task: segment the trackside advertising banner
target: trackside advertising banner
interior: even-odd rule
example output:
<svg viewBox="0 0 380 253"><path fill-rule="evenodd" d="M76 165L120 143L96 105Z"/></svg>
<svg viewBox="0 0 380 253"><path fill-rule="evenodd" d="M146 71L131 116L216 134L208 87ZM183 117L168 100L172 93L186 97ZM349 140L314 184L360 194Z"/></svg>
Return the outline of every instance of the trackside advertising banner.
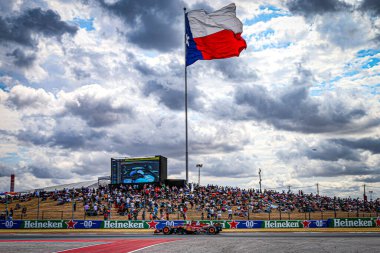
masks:
<svg viewBox="0 0 380 253"><path fill-rule="evenodd" d="M140 221L108 220L110 221L94 220L7 220L9 221L2 220L0 223L0 229L161 229L165 226L174 226L190 224L193 221L183 220L174 220L168 221L164 220ZM376 226L380 226L380 218L363 218L361 219L341 219L319 220L270 220L266 221L256 220L200 220L194 222L211 224L220 223L224 229L273 228L313 228L340 227L349 226L356 227Z"/></svg>
<svg viewBox="0 0 380 253"><path fill-rule="evenodd" d="M20 220L0 220L0 229L17 229L21 228L22 221Z"/></svg>
<svg viewBox="0 0 380 253"><path fill-rule="evenodd" d="M344 218L332 219L328 219L328 227L335 228L355 228L374 227L380 227L380 217L376 217L378 218Z"/></svg>
<svg viewBox="0 0 380 253"><path fill-rule="evenodd" d="M262 221L264 226L261 228L326 228L327 226L327 221L325 220L270 220L266 221Z"/></svg>

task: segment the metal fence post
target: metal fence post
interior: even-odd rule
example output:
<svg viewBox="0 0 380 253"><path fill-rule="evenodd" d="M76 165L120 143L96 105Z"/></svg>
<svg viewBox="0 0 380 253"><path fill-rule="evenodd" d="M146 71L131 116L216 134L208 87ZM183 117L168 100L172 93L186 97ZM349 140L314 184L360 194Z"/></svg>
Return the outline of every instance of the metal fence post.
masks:
<svg viewBox="0 0 380 253"><path fill-rule="evenodd" d="M40 205L40 194L38 191L38 199L37 214L37 221L39 219Z"/></svg>
<svg viewBox="0 0 380 253"><path fill-rule="evenodd" d="M74 190L73 188L72 201L72 221L74 218L74 203L75 195Z"/></svg>
<svg viewBox="0 0 380 253"><path fill-rule="evenodd" d="M358 197L356 203L357 201L357 217L359 217L359 199Z"/></svg>

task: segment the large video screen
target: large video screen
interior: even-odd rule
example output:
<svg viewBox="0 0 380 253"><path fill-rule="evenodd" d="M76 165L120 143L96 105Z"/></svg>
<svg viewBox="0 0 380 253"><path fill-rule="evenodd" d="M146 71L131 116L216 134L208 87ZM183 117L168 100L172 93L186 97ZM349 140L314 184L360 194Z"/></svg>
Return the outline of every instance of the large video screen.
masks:
<svg viewBox="0 0 380 253"><path fill-rule="evenodd" d="M159 182L161 178L160 167L161 164L160 161L162 157L161 156L142 158L127 158L111 159L111 184L127 184L150 183L154 183Z"/></svg>

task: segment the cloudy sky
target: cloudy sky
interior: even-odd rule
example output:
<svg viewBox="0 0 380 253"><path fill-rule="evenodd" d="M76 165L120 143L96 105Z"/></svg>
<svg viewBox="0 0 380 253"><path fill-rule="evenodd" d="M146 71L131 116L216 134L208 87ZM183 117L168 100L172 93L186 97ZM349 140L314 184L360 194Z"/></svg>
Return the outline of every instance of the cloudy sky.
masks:
<svg viewBox="0 0 380 253"><path fill-rule="evenodd" d="M197 62L188 67L189 119L189 181L198 182L198 172L195 164L203 163L201 183L258 188L258 169L262 169L263 187L280 190L290 188L295 191L315 192L318 182L321 194L335 194L339 196L360 196L364 183L375 198L380 196L380 3L376 0L241 0L236 1L237 15L243 22L243 35L248 45L239 58ZM110 174L110 157L168 156L168 173L170 178L185 178L184 52L184 35L183 8L212 11L227 5L231 1L129 0L17 0L0 2L0 191L9 191L9 174L16 173L16 191L73 182L91 180Z"/></svg>

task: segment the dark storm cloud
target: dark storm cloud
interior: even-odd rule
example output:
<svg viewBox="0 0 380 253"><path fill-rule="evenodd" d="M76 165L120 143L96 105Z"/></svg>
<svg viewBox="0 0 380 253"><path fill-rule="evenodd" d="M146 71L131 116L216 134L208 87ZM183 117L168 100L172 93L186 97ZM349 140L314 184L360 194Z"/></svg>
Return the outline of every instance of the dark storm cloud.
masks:
<svg viewBox="0 0 380 253"><path fill-rule="evenodd" d="M375 20L380 16L380 1L378 0L363 0L360 5L359 8L359 10L368 14L369 15L374 16L377 18L374 20L373 21L373 25L376 30L377 30L377 34L373 40L373 41L378 42L380 42L380 35L379 26L377 25Z"/></svg>
<svg viewBox="0 0 380 253"><path fill-rule="evenodd" d="M73 26L61 20L61 16L52 10L43 10L40 8L30 9L26 11L18 16L11 16L6 18L0 17L0 44L11 46L15 44L26 47L37 52L38 38L40 36L49 37L53 37L59 40L64 34L75 35L78 29L76 26ZM18 48L13 50L13 52L7 54L7 56L12 58L15 66L29 68L37 58L35 53L26 54L22 49Z"/></svg>
<svg viewBox="0 0 380 253"><path fill-rule="evenodd" d="M88 138L92 138L89 133L84 134L80 132L74 131L57 131L59 132L54 132L54 135L49 137L50 146L56 146L61 147L67 149L78 149L85 146L87 139Z"/></svg>
<svg viewBox="0 0 380 253"><path fill-rule="evenodd" d="M158 76L159 74L156 70L148 66L142 62L136 62L134 65L135 69L139 72L144 76Z"/></svg>
<svg viewBox="0 0 380 253"><path fill-rule="evenodd" d="M307 133L317 133L341 131L352 126L355 121L361 119L367 115L363 108L351 108L345 105L343 101L337 100L331 101L326 99L323 103L317 98L309 97L309 85L313 78L310 72L299 67L298 70L298 76L293 80L293 84L281 90L271 92L261 86L248 86L242 85L237 87L235 93L235 101L242 109L246 109L243 114L229 115L232 117L243 120L254 120L263 121L276 127L276 128L291 131L297 131ZM370 123L362 127L369 127Z"/></svg>
<svg viewBox="0 0 380 253"><path fill-rule="evenodd" d="M351 162L346 164L330 163L321 163L314 167L306 166L305 167L299 166L295 169L295 175L302 177L329 177L344 176L351 175L349 176L364 175L379 175L379 169L370 167L362 163L355 163Z"/></svg>
<svg viewBox="0 0 380 253"><path fill-rule="evenodd" d="M73 68L72 71L74 74L76 79L78 80L87 79L85 78L90 78L91 76L91 74L81 69L77 68Z"/></svg>
<svg viewBox="0 0 380 253"><path fill-rule="evenodd" d="M308 146L301 148L300 152L306 156L310 159L314 159L328 161L336 161L340 159L355 161L360 161L361 158L359 153L363 151L368 151L374 154L380 154L380 138L363 138L361 139L331 139L317 143L314 148Z"/></svg>
<svg viewBox="0 0 380 253"><path fill-rule="evenodd" d="M154 49L160 51L166 52L180 47L182 39L181 32L182 27L178 24L182 24L184 3L182 1L172 0L163 0L159 1L155 0L146 0L142 1L138 0L122 0L110 3L104 0L98 0L101 6L108 11L122 18L128 26L128 29L126 29L127 39L136 45L144 49Z"/></svg>
<svg viewBox="0 0 380 253"><path fill-rule="evenodd" d="M352 6L342 1L336 0L289 0L285 3L290 11L296 14L307 16L317 15L319 14L323 14L327 12L335 12L348 9Z"/></svg>
<svg viewBox="0 0 380 253"><path fill-rule="evenodd" d="M9 177L10 175L15 173L15 170L12 168L11 168L8 166L1 164L0 165L0 177Z"/></svg>
<svg viewBox="0 0 380 253"><path fill-rule="evenodd" d="M365 22L359 22L362 20L355 18L357 16L351 14L360 10L375 15L379 15L379 1L365 0L359 5L352 5L343 1L337 0L288 0L286 4L290 11L297 15L303 16L311 23L315 24L316 31L318 31L322 38L344 49L358 47L369 41L380 41L379 37L369 32ZM378 28L373 20L373 24L374 30L378 30ZM324 16L319 18L317 23L315 17L317 15Z"/></svg>
<svg viewBox="0 0 380 253"><path fill-rule="evenodd" d="M13 63L17 66L22 67L29 67L32 65L36 58L36 55L32 53L27 55L24 51L18 48L11 53L8 53L7 56L11 57L15 58L14 59Z"/></svg>
<svg viewBox="0 0 380 253"><path fill-rule="evenodd" d="M28 130L21 130L17 133L15 134L11 134L14 135L20 141L28 143L39 146L47 146L49 142L49 137L39 132L30 130L31 129L26 129Z"/></svg>
<svg viewBox="0 0 380 253"><path fill-rule="evenodd" d="M341 145L344 146L354 149L358 149L365 150L369 151L374 154L380 154L380 139L378 138L363 138L361 139L333 139L332 141Z"/></svg>
<svg viewBox="0 0 380 253"><path fill-rule="evenodd" d="M151 77L158 78L156 77L166 78L167 76L180 78L182 79L184 75L184 69L182 64L181 66L181 63L174 59L169 63L167 65L163 65L154 67L148 66L145 62L141 61L140 61L133 56L130 56L131 61L134 61L134 68L145 77Z"/></svg>
<svg viewBox="0 0 380 253"><path fill-rule="evenodd" d="M109 175L110 158L107 154L97 155L95 156L86 154L82 154L81 158L80 159L80 164L82 165L76 165L71 171L81 176L86 175L92 175L90 176L97 175Z"/></svg>
<svg viewBox="0 0 380 253"><path fill-rule="evenodd" d="M237 82L244 81L252 81L257 80L257 76L256 71L250 68L250 66L239 59L235 58L229 58L231 59L218 60L212 61L212 63L215 68L219 73L223 75L223 78L229 80Z"/></svg>
<svg viewBox="0 0 380 253"><path fill-rule="evenodd" d="M28 129L21 130L15 134L12 133L18 140L23 142L28 143L38 146L59 147L72 150L77 150L82 149L91 150L93 147L89 144L94 141L98 141L105 136L105 131L97 131L89 129L69 129L64 130L57 130L50 134L43 133L43 131L35 131Z"/></svg>
<svg viewBox="0 0 380 253"><path fill-rule="evenodd" d="M9 96L7 100L7 105L13 108L24 110L42 108L46 108L46 105L50 103L51 98L50 94L41 89L35 89L27 87L20 85L15 85L10 91Z"/></svg>
<svg viewBox="0 0 380 253"><path fill-rule="evenodd" d="M71 35L75 34L78 28L63 21L61 21L61 16L52 10L47 10L45 11L39 8L30 9L19 16L4 18L0 17L0 43L16 43L25 46L34 47L38 44L35 35L42 35L46 37L54 37L59 38L66 33Z"/></svg>
<svg viewBox="0 0 380 253"><path fill-rule="evenodd" d="M190 9L187 9L187 11L192 10L198 10L202 9L209 13L214 11L216 9L212 7L207 3L205 2L196 2L195 4L190 7ZM217 9L219 9L218 7Z"/></svg>
<svg viewBox="0 0 380 253"><path fill-rule="evenodd" d="M350 147L343 146L333 142L326 142L317 146L319 147L315 149L306 148L308 149L304 150L306 156L310 159L322 160L327 161L337 161L341 159L346 160L356 161L360 161L361 159L360 154L357 152L349 148Z"/></svg>
<svg viewBox="0 0 380 253"><path fill-rule="evenodd" d="M356 178L353 180L357 182L370 183L379 183L380 181L380 176L376 175L378 176L367 176L363 178L362 177L358 178ZM378 169L378 170L380 174L380 166Z"/></svg>
<svg viewBox="0 0 380 253"><path fill-rule="evenodd" d="M151 80L146 82L143 89L143 94L146 96L153 95L158 98L160 103L162 103L170 109L175 110L183 110L184 106L185 106L184 101L185 97L184 90L178 90L173 88L168 84L163 84L160 82L155 80ZM192 89L188 94L188 102L190 107L197 107L195 98L198 97L198 92L196 89Z"/></svg>
<svg viewBox="0 0 380 253"><path fill-rule="evenodd" d="M37 178L48 179L52 178L57 179L69 179L73 178L73 174L68 171L70 170L65 170L57 168L56 168L50 164L48 166L38 165L30 165L25 168L25 170L29 172Z"/></svg>
<svg viewBox="0 0 380 253"><path fill-rule="evenodd" d="M12 10L15 3L16 5L16 1L0 1L0 12L3 16L3 14L12 12Z"/></svg>
<svg viewBox="0 0 380 253"><path fill-rule="evenodd" d="M149 138L145 136L139 137L138 133L127 136L119 133L115 133L110 135L110 141L111 145L105 147L107 151L112 152L116 152L122 154L126 154L126 151L129 156L145 156L158 155L158 154L169 157L182 157L184 154L184 146L185 148L184 140L179 140L174 137L172 139L162 140ZM160 131L156 131L158 136L161 134ZM142 128L144 127L142 123Z"/></svg>
<svg viewBox="0 0 380 253"><path fill-rule="evenodd" d="M362 1L359 7L360 10L379 16L380 14L380 1L378 0L366 0Z"/></svg>
<svg viewBox="0 0 380 253"><path fill-rule="evenodd" d="M111 126L120 123L121 119L125 119L128 117L133 117L133 108L126 105L113 106L113 96L102 97L100 98L94 97L90 94L85 94L83 95L78 95L74 100L66 101L65 106L68 113L79 117L85 121L89 126L94 127L98 127Z"/></svg>
<svg viewBox="0 0 380 253"><path fill-rule="evenodd" d="M257 177L257 173L255 164L250 160L245 157L237 157L230 159L221 159L213 158L206 161L202 169L202 175L207 176L217 177L240 178L250 178Z"/></svg>

